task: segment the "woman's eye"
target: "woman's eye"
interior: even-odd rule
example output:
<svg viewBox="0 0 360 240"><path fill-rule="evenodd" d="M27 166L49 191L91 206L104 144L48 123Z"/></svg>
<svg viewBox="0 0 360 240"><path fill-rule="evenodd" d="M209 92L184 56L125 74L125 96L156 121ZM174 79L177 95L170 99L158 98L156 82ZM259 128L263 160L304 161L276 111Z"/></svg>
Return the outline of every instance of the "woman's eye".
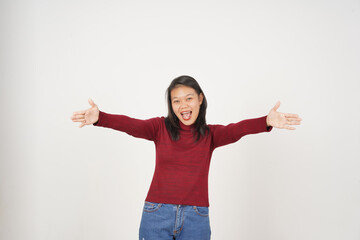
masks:
<svg viewBox="0 0 360 240"><path fill-rule="evenodd" d="M191 100L193 98L187 98L187 100Z"/></svg>

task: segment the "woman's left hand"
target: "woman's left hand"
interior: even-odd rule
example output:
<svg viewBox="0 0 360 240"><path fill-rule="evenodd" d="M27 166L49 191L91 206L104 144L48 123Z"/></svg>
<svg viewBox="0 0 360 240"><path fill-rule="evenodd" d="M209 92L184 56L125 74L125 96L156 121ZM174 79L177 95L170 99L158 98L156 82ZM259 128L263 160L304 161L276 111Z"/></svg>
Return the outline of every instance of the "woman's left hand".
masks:
<svg viewBox="0 0 360 240"><path fill-rule="evenodd" d="M280 102L279 100L273 108L272 108L267 116L266 121L268 126L272 126L276 128L292 130L296 130L294 129L296 128L292 127L286 125L300 125L302 119L296 114L285 113L281 113L276 111L279 107L280 106Z"/></svg>

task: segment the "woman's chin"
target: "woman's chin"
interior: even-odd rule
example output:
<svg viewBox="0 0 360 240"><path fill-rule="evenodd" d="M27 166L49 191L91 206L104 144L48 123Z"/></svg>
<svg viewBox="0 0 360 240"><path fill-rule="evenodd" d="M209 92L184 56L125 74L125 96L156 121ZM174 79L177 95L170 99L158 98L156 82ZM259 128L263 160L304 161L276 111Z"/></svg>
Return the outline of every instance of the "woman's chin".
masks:
<svg viewBox="0 0 360 240"><path fill-rule="evenodd" d="M196 121L194 121L191 119L187 120L182 119L180 120L184 125L188 126L191 125Z"/></svg>

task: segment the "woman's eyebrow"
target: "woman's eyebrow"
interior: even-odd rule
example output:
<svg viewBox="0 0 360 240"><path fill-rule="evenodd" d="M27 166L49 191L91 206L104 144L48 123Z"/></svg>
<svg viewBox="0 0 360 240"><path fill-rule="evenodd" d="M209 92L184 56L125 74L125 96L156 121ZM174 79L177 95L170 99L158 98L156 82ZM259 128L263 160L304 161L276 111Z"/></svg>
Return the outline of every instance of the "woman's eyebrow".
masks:
<svg viewBox="0 0 360 240"><path fill-rule="evenodd" d="M193 95L195 94L191 93L189 95L188 93L185 97L189 96L190 95L194 96ZM180 98L176 96L174 97L173 98L173 99L178 98Z"/></svg>

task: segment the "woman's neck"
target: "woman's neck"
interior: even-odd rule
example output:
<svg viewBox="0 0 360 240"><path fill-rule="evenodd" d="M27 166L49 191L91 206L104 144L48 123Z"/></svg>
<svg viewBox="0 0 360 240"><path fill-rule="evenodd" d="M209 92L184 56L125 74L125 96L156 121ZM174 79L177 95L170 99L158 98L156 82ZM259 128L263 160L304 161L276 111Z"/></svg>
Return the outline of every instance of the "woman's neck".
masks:
<svg viewBox="0 0 360 240"><path fill-rule="evenodd" d="M187 131L188 131L195 127L195 124L194 123L190 125L186 125L179 120L179 124L181 129Z"/></svg>

